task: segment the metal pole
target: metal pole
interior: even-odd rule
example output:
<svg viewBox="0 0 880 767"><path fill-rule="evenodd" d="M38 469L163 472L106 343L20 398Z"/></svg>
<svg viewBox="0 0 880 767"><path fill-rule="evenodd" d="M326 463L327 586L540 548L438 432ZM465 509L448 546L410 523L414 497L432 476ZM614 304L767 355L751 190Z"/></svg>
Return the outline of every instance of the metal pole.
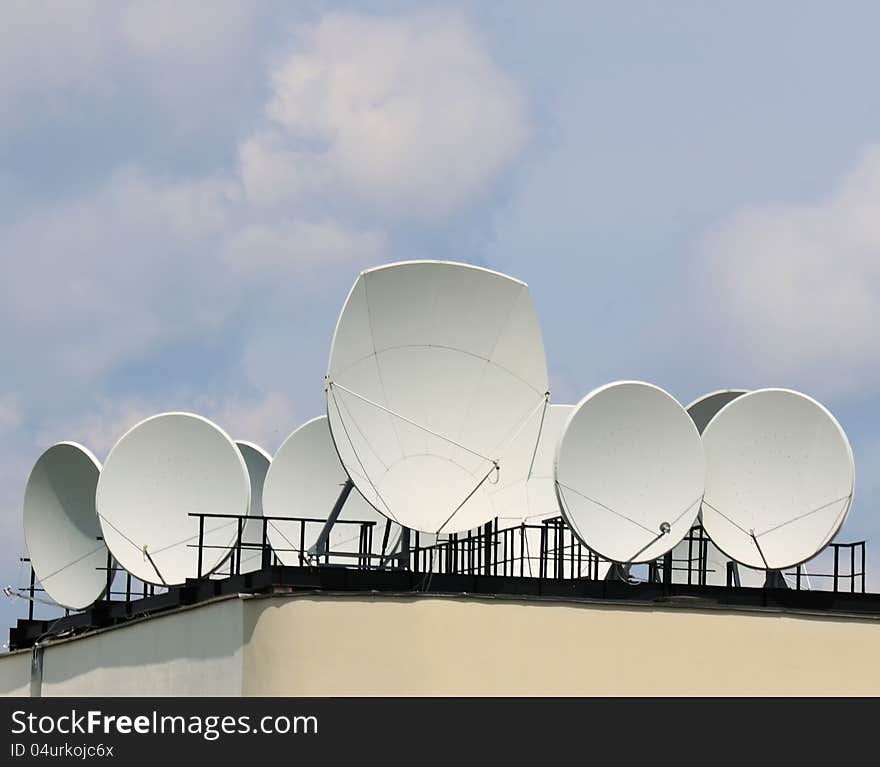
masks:
<svg viewBox="0 0 880 767"><path fill-rule="evenodd" d="M525 543L525 532L526 528L525 523L522 523L520 527L520 577L524 577L524 571L523 562Z"/></svg>
<svg viewBox="0 0 880 767"><path fill-rule="evenodd" d="M29 596L30 594L29 604L28 619L32 621L33 620L35 588L35 572L33 566L31 566L30 575Z"/></svg>
<svg viewBox="0 0 880 767"><path fill-rule="evenodd" d="M240 574L241 557L242 549L243 519L240 516L237 521L237 543L235 555L236 555L235 568L235 573L236 575Z"/></svg>
<svg viewBox="0 0 880 767"><path fill-rule="evenodd" d="M112 583L113 579L112 560L112 556L108 549L106 560L107 573L106 588L106 601L112 601Z"/></svg>
<svg viewBox="0 0 880 767"><path fill-rule="evenodd" d="M851 553L851 592L854 593L855 591L855 545L853 544L850 549Z"/></svg>
<svg viewBox="0 0 880 767"><path fill-rule="evenodd" d="M834 572L833 576L834 583L833 590L835 593L838 592L838 584L839 562L839 546L836 544L834 544Z"/></svg>
<svg viewBox="0 0 880 767"><path fill-rule="evenodd" d="M271 563L271 551L268 545L267 532L268 519L263 518L262 523L261 557L261 569L269 567Z"/></svg>
<svg viewBox="0 0 880 767"><path fill-rule="evenodd" d="M332 509L328 518L322 529L314 546L314 552L319 557L323 554L327 554L327 546L330 534L332 529L336 523L339 515L354 486L351 479L347 478Z"/></svg>
<svg viewBox="0 0 880 767"><path fill-rule="evenodd" d="M485 524L485 535L484 554L485 558L484 567L484 574L489 575L491 574L491 564L492 556L491 558L492 542L492 523L491 521Z"/></svg>
<svg viewBox="0 0 880 767"><path fill-rule="evenodd" d="M197 578L202 578L203 550L204 524L204 515L199 515L199 530L198 547L197 570Z"/></svg>
<svg viewBox="0 0 880 767"><path fill-rule="evenodd" d="M865 594L865 545L864 540L861 544L861 592Z"/></svg>

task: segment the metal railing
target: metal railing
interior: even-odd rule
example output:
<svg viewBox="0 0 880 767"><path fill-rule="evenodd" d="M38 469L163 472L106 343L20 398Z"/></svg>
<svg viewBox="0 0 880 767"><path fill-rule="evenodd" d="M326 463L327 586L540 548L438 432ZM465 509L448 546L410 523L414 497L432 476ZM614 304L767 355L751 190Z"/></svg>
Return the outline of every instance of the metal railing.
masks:
<svg viewBox="0 0 880 767"><path fill-rule="evenodd" d="M243 574L242 564L260 556L258 569L286 564L304 567L343 567L361 570L408 570L415 573L434 574L482 575L519 578L600 580L613 564L580 542L560 516L537 523L499 528L497 519L477 529L423 546L420 533L405 530L401 541L388 551L390 525L386 524L381 547L375 552L376 520L338 520L334 525L355 530L346 542L358 541L344 550L334 550L328 535L322 548L305 545L312 537L308 526L326 525L325 518L255 517L204 513L191 515L198 518L198 536L187 546L196 548L196 579L233 577ZM831 556L831 572L820 572L801 564L783 574L793 590L811 589L816 578L834 592L866 592L866 541L850 543L830 543L812 563L820 564L823 557ZM647 565L647 581L662 583L683 583L706 586L709 573L708 548L712 543L701 526L697 523L671 553ZM106 601L132 601L161 593L163 589L116 568L109 553L106 566L98 569L107 571ZM210 543L207 519L228 520L236 526L234 544ZM279 533L290 547L274 548L269 543L268 525L284 524L286 533ZM30 567L28 620L34 620L35 595L43 591ZM206 552L219 549L229 550L218 565L206 573ZM739 585L738 564L728 561L725 582L730 587ZM246 525L260 524L259 540L246 540ZM124 585L114 589L115 582L124 576Z"/></svg>

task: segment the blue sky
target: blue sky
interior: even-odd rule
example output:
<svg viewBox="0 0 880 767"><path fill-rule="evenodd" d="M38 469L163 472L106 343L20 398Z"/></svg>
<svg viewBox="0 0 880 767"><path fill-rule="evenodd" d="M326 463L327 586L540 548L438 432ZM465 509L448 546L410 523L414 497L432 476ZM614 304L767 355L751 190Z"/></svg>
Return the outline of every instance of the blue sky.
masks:
<svg viewBox="0 0 880 767"><path fill-rule="evenodd" d="M530 282L544 330L554 401L575 401L595 386L623 377L659 383L685 403L713 388L783 386L807 391L830 407L849 433L857 460L857 501L840 539L880 539L875 507L880 500L880 346L875 328L880 307L880 94L877 89L879 8L873 3L553 3L464 4L220 2L210 9L197 2L5 2L0 33L0 350L5 363L0 385L0 581L20 584L21 500L29 469L40 452L58 439L80 440L103 457L123 431L144 416L167 409L193 409L215 419L237 438L253 439L273 451L293 428L322 411L322 377L337 313L358 270L381 262L422 257L468 261L494 267ZM874 589L880 588L880 547L868 547ZM0 608L5 626L25 608L6 602Z"/></svg>

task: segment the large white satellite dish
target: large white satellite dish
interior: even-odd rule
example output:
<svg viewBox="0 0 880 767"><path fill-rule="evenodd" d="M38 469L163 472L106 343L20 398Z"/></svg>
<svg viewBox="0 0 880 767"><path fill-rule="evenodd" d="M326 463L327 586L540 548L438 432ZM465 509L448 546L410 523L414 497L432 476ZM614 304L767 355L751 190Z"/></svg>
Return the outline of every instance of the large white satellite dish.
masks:
<svg viewBox="0 0 880 767"><path fill-rule="evenodd" d="M265 478L271 463L271 456L260 446L252 442L237 440L236 444L245 462L250 482L251 492L248 519L243 523L240 547L240 561L238 569L241 573L251 572L260 569L262 562L263 546L262 495Z"/></svg>
<svg viewBox="0 0 880 767"><path fill-rule="evenodd" d="M556 489L565 519L582 542L607 559L625 564L655 560L681 540L695 522L703 492L705 464L700 437L691 418L673 397L656 386L640 382L624 381L603 386L584 397L571 414L558 447L555 468Z"/></svg>
<svg viewBox="0 0 880 767"><path fill-rule="evenodd" d="M331 562L337 564L357 564L355 556L361 549L361 535L368 527L357 523L372 523L370 552L374 557L373 564L379 564L383 558L395 552L400 543L402 529L371 506L356 489L350 488L334 521L329 518L349 480L333 445L326 416L320 416L305 423L290 435L279 448L266 476L263 492L263 509L267 517L285 517L316 520L303 525L300 521L268 520L268 537L276 556L283 565L299 565L302 557L317 555L316 547L319 543L335 555Z"/></svg>
<svg viewBox="0 0 880 767"><path fill-rule="evenodd" d="M816 554L840 529L850 509L854 490L854 461L850 444L840 424L822 405L804 394L784 389L763 389L743 395L721 409L702 433L707 457L706 491L702 509L704 529L716 545L731 558L749 567L779 570L802 563Z"/></svg>
<svg viewBox="0 0 880 767"><path fill-rule="evenodd" d="M494 496L527 477L548 395L546 363L540 329L527 285L510 277L478 267L447 262L425 261L393 264L362 272L352 288L335 329L326 382L329 424L341 462L357 488L374 507L402 525L425 532L452 533L475 528L499 515Z"/></svg>
<svg viewBox="0 0 880 767"><path fill-rule="evenodd" d="M565 425L575 406L567 404L548 404L543 415L538 442L518 445L519 450L526 451L531 447L533 456L525 478L519 483L510 485L493 496L493 502L498 512L498 527L504 528L525 523L531 526L549 518L559 516L560 510L554 482L553 465L557 446ZM521 434L516 441L525 442L530 435ZM528 529L527 534L537 534L541 531Z"/></svg>
<svg viewBox="0 0 880 767"><path fill-rule="evenodd" d="M77 610L86 608L102 597L112 576L107 574L108 550L101 538L101 530L95 508L95 491L101 469L98 459L85 447L71 442L61 442L50 447L38 459L32 470L26 487L23 511L24 535L31 563L43 589L57 603L67 608Z"/></svg>
<svg viewBox="0 0 880 767"><path fill-rule="evenodd" d="M714 391L703 395L689 404L686 409L694 422L701 435L708 424L721 408L731 401L746 393L746 390L736 389L727 389Z"/></svg>
<svg viewBox="0 0 880 767"><path fill-rule="evenodd" d="M246 465L236 445L222 429L203 417L188 413L162 413L138 423L119 440L109 454L97 485L96 503L105 542L121 566L142 581L159 585L179 585L192 578L211 573L225 560L238 535L237 519L205 517L200 573L198 544L200 521L193 513L242 516L249 514L250 484Z"/></svg>

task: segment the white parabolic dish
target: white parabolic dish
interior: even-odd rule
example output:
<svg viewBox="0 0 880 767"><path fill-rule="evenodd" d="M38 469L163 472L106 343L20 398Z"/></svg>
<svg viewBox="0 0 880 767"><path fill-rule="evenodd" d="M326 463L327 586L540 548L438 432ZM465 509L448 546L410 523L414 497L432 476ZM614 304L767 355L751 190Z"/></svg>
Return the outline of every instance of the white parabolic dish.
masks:
<svg viewBox="0 0 880 767"><path fill-rule="evenodd" d="M781 389L763 389L744 394L721 409L702 434L707 458L706 491L702 509L704 529L716 545L734 560L753 568L781 569L799 564L813 557L840 529L850 509L854 490L854 461L850 444L839 422L820 404L802 393Z"/></svg>
<svg viewBox="0 0 880 767"><path fill-rule="evenodd" d="M95 508L95 491L101 469L98 459L86 448L72 442L62 442L50 447L40 456L32 470L26 487L23 512L24 535L31 563L42 587L51 598L64 607L76 610L87 608L104 595L108 581L106 545L100 540L101 530Z"/></svg>
<svg viewBox="0 0 880 767"><path fill-rule="evenodd" d="M705 464L700 437L690 416L672 396L656 386L639 382L618 382L602 386L585 397L572 412L557 450L555 469L556 488L563 514L580 540L603 557L618 562L646 562L658 558L682 539L695 522L703 492Z"/></svg>
<svg viewBox="0 0 880 767"><path fill-rule="evenodd" d="M273 519L268 522L268 538L277 557L284 565L299 565L301 548L307 552L315 544L348 479L334 447L325 415L306 422L290 435L279 448L266 477L263 492L263 507L267 517L293 517L321 520L306 525L301 539L301 523ZM393 552L400 542L401 528L373 508L355 488L350 493L330 533L328 544L331 551L340 554L358 554L362 522L373 522L371 553L378 557ZM385 538L386 523L390 526L387 542ZM348 558L348 564L356 564L356 560Z"/></svg>
<svg viewBox="0 0 880 767"><path fill-rule="evenodd" d="M527 284L480 267L444 262L406 262L364 271L355 282L338 321L330 356L326 390L330 429L343 466L366 499L381 512L406 527L430 533L451 533L474 529L502 512L494 498L507 487L524 481L527 476L547 398L547 370L541 333Z"/></svg>
<svg viewBox="0 0 880 767"><path fill-rule="evenodd" d="M198 576L198 546L199 518L192 513L245 515L249 513L250 485L246 464L236 445L222 429L203 417L187 413L163 413L144 420L128 431L112 448L98 482L96 504L105 541L120 565L137 578L157 585L178 585ZM209 574L224 561L237 537L237 520L206 517L204 525L202 575Z"/></svg>
<svg viewBox="0 0 880 767"><path fill-rule="evenodd" d="M261 447L253 442L237 440L236 444L245 462L251 486L249 518L243 525L241 540L241 555L240 572L250 572L261 568L262 559L263 525L261 521L262 515L262 494L265 478L271 463L271 456Z"/></svg>
<svg viewBox="0 0 880 767"><path fill-rule="evenodd" d="M546 406L537 447L532 443L534 453L526 478L522 483L511 485L493 496L494 504L499 511L499 529L521 524L533 524L560 514L559 503L555 491L553 466L557 445L569 417L575 406L561 403ZM539 530L528 531L539 536ZM527 450L529 445L523 445L521 449ZM526 435L517 439L527 439Z"/></svg>

